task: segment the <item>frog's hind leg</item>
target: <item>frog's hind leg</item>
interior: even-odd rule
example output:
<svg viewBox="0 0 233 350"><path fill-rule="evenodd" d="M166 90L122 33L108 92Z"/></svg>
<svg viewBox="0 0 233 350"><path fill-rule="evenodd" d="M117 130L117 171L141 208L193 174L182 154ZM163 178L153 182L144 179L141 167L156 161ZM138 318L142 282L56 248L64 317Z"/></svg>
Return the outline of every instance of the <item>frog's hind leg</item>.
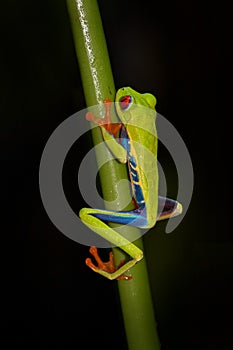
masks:
<svg viewBox="0 0 233 350"><path fill-rule="evenodd" d="M180 215L182 212L182 205L178 201L168 198L160 196L159 195L158 202L158 208L157 221L163 220Z"/></svg>
<svg viewBox="0 0 233 350"><path fill-rule="evenodd" d="M89 267L96 272L110 279L118 279L124 276L125 272L132 267L139 261L143 258L143 253L140 249L101 220L122 223L122 220L118 219L122 217L122 212L118 212L101 210L89 208L82 208L79 214L80 218L85 225L100 236L110 242L115 246L120 247L124 251L132 258L123 265L122 264L119 268L115 268L112 272L112 265L108 266L110 263L104 263L97 261L98 265L99 266L95 266L89 258L86 262ZM137 217L135 213L127 212L123 212L128 221L131 219L132 222ZM95 260L99 260L99 258L96 254L97 259Z"/></svg>

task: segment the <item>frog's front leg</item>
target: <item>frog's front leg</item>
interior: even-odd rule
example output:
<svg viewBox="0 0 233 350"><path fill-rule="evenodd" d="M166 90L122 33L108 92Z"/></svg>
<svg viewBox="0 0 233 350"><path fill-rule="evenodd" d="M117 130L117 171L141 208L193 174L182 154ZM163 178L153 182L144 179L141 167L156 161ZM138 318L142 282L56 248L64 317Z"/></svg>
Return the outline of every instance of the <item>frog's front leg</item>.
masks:
<svg viewBox="0 0 233 350"><path fill-rule="evenodd" d="M92 112L88 112L86 115L86 119L89 121L93 122L101 127L102 127L110 134L115 138L116 138L118 133L121 128L121 123L112 123L111 119L111 115L110 110L112 102L110 99L105 99L104 102L105 110L106 110L104 118L99 118L93 115Z"/></svg>
<svg viewBox="0 0 233 350"><path fill-rule="evenodd" d="M127 159L127 152L117 139L118 134L121 129L122 125L121 123L112 123L111 119L110 112L111 105L112 103L110 99L106 99L104 102L105 107L106 111L105 116L104 118L99 118L95 116L90 112L89 111L86 115L86 119L98 125L101 129L104 141L105 141L107 146L114 156L122 163L126 163Z"/></svg>
<svg viewBox="0 0 233 350"><path fill-rule="evenodd" d="M119 247L128 254L132 258L123 265L121 265L117 268L114 267L113 261L110 255L110 262L104 263L101 261L95 250L95 248L91 248L94 256L98 263L98 267L93 264L89 258L86 262L89 267L96 272L106 277L111 280L116 279L130 279L123 275L139 261L143 258L143 252L136 246L106 224L101 220L104 219L113 222L120 222L124 223L124 217L127 221L135 219L135 214L128 212L118 212L88 208L81 209L79 214L80 218L84 224L92 230L103 238L110 242L115 246Z"/></svg>

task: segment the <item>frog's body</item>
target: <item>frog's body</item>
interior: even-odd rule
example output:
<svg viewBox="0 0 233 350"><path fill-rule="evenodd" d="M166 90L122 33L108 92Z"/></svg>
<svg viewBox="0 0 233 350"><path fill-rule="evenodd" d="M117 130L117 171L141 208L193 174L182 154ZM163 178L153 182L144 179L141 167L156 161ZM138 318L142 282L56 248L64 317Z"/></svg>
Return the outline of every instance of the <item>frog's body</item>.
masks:
<svg viewBox="0 0 233 350"><path fill-rule="evenodd" d="M149 133L144 130L136 128L131 133L130 127L128 131L129 143L128 159L130 180L131 180L133 196L139 208L145 207L144 218L144 224L142 223L139 227L153 227L156 222L156 215L153 213L157 213L158 191L158 182L156 178L158 179L157 158L157 139L155 136L156 131L154 126L151 127L152 133ZM144 157L143 154L144 148L152 153L153 157ZM142 149L140 149L140 153L137 152L137 148L141 148L142 135L147 141Z"/></svg>
<svg viewBox="0 0 233 350"><path fill-rule="evenodd" d="M106 101L106 116L104 120L99 119L88 113L87 119L100 124L104 139L107 143L109 148L119 161L124 163L128 162L129 175L131 183L133 196L136 206L135 210L122 212L84 208L80 212L80 217L85 224L98 234L112 243L120 247L132 257L130 261L116 270L112 264L110 268L100 261L95 248L91 248L91 252L99 263L98 267L94 266L91 261L87 258L87 265L97 272L110 279L127 279L124 273L138 261L142 259L143 255L141 250L107 225L102 221L109 221L124 224L128 224L143 228L150 228L154 226L157 220L159 220L180 214L182 210L182 205L175 201L158 196L157 135L155 120L156 116L155 108L156 100L154 96L150 94L140 94L128 87L117 90L116 99L116 111L121 122L116 129L116 125L111 126L110 117L110 101ZM120 129L120 143L116 141L116 134L118 129Z"/></svg>

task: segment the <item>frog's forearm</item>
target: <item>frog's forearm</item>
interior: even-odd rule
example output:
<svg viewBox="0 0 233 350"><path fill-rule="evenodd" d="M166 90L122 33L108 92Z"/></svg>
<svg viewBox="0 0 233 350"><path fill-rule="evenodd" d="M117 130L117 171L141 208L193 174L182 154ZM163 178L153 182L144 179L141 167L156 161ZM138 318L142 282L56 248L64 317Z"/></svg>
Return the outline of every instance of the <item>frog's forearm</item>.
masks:
<svg viewBox="0 0 233 350"><path fill-rule="evenodd" d="M108 148L118 161L122 163L126 163L127 161L127 151L123 148L121 144L119 144L115 138L110 134L108 132L105 128L101 127L103 138Z"/></svg>

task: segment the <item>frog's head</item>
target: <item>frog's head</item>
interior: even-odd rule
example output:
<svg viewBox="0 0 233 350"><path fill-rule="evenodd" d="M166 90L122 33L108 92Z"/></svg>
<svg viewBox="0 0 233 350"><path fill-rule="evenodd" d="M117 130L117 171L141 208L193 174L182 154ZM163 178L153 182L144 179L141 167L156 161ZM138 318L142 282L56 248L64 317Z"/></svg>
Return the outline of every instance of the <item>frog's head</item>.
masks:
<svg viewBox="0 0 233 350"><path fill-rule="evenodd" d="M131 120L131 121L135 118L140 117L142 114L142 107L148 108L154 111L156 103L156 99L152 94L148 93L141 94L129 87L125 87L120 89L119 89L116 94L116 107L117 113L121 121L125 124Z"/></svg>

